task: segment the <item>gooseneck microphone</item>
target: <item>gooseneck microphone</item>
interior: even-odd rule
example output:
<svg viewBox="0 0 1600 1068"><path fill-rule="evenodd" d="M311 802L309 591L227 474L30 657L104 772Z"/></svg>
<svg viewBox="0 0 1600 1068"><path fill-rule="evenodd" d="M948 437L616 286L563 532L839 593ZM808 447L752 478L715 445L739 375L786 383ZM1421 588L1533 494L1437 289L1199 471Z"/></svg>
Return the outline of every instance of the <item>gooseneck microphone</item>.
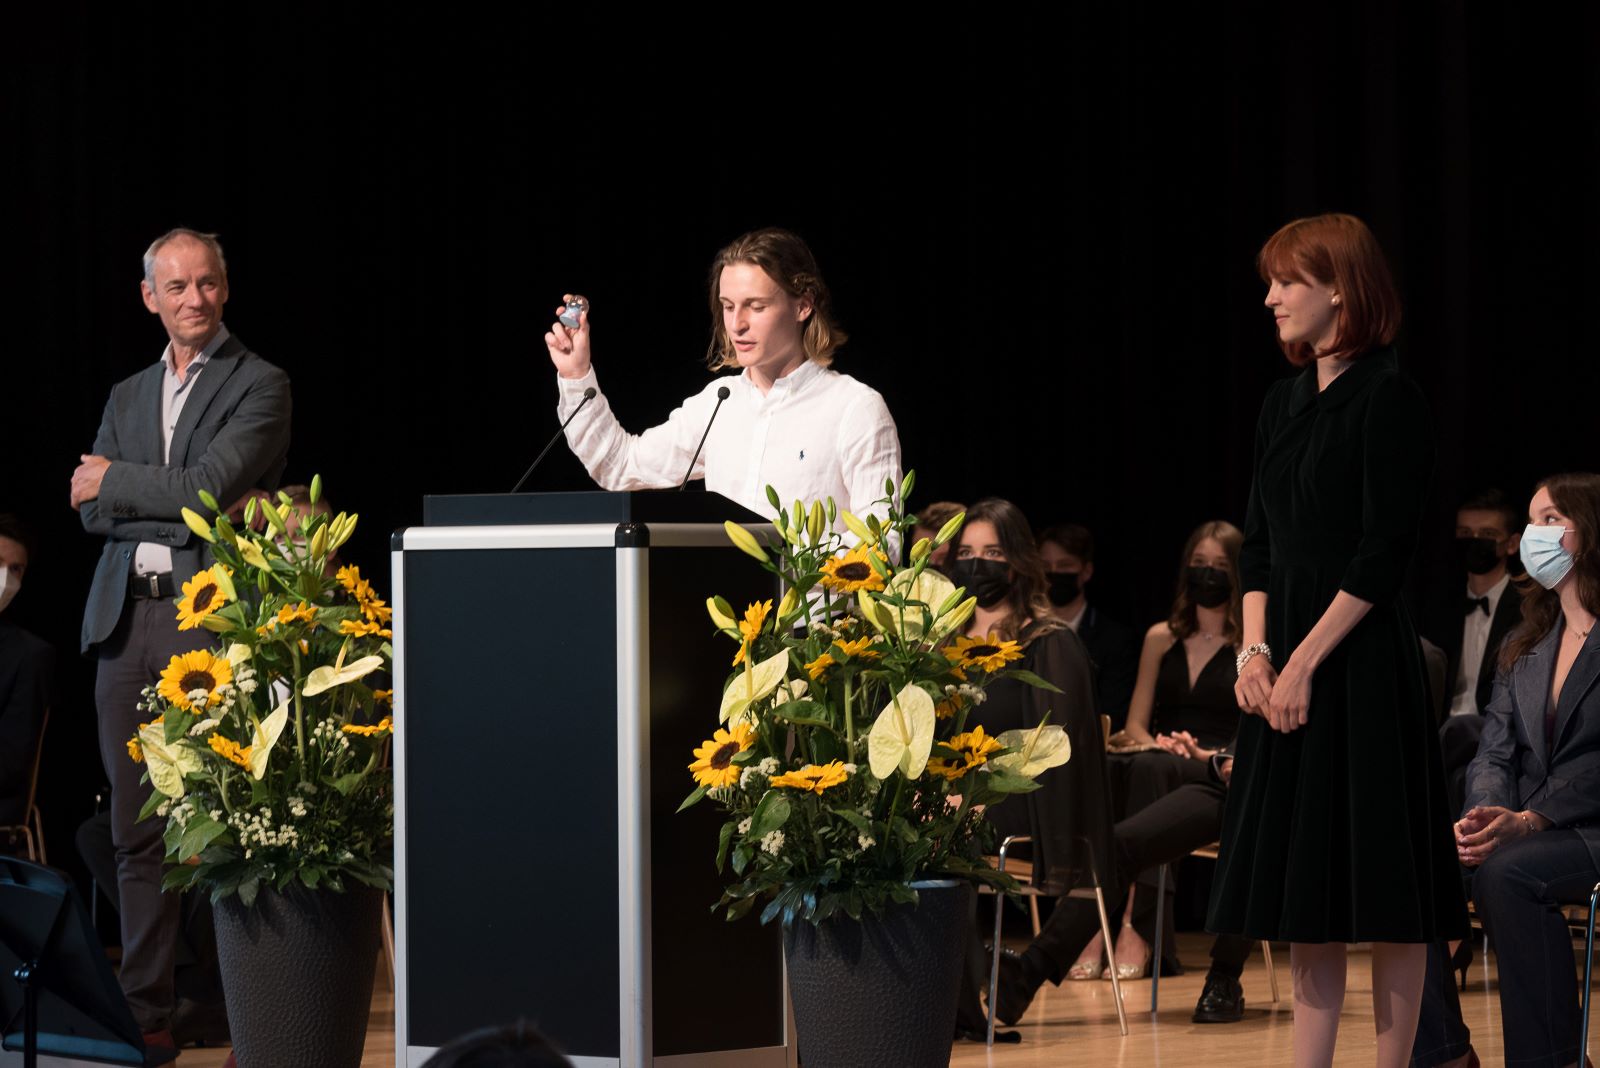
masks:
<svg viewBox="0 0 1600 1068"><path fill-rule="evenodd" d="M728 386L720 386L717 391L717 403L714 408L705 430L692 458L684 479L678 488L681 492L691 479L694 466L704 446L710 430L722 403L731 395Z"/></svg>
<svg viewBox="0 0 1600 1068"><path fill-rule="evenodd" d="M518 493L537 467L557 441L562 438L567 427L577 415L597 394L597 389L592 386L585 389L580 403L567 418L514 487L510 493Z"/></svg>

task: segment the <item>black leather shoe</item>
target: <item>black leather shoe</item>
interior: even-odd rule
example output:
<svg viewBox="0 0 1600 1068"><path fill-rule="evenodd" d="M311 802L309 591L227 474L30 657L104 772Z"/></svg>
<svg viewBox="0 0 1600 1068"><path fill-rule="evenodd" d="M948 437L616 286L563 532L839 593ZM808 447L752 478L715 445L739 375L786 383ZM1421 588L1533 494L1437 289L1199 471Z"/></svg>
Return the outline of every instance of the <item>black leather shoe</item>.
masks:
<svg viewBox="0 0 1600 1068"><path fill-rule="evenodd" d="M1192 1017L1193 1023L1234 1023L1243 1019L1244 999L1242 987L1238 980L1217 974L1208 974L1205 985Z"/></svg>
<svg viewBox="0 0 1600 1068"><path fill-rule="evenodd" d="M214 1047L229 1045L231 1041L226 1008L223 1002L204 1004L180 997L171 1018L170 1029L176 1046L180 1049L193 1046Z"/></svg>
<svg viewBox="0 0 1600 1068"><path fill-rule="evenodd" d="M1014 1025L1025 1013L1041 983L1029 978L1022 957L1010 949L1003 949L1000 955L995 1009L996 1019L1007 1025Z"/></svg>

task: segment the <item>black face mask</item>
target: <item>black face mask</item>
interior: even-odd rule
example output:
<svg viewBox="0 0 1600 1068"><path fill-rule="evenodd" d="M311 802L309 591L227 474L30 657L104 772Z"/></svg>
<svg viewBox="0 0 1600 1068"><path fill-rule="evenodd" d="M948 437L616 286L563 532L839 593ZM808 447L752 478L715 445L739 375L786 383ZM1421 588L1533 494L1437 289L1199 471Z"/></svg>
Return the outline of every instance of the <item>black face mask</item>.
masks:
<svg viewBox="0 0 1600 1068"><path fill-rule="evenodd" d="M971 558L952 561L947 570L948 576L959 586L964 586L969 594L976 597L978 606L988 609L999 603L1010 591L1012 584L1008 564L1004 562Z"/></svg>
<svg viewBox="0 0 1600 1068"><path fill-rule="evenodd" d="M1201 607L1210 608L1217 608L1228 602L1232 593L1232 579L1228 572L1219 568L1190 566L1187 570L1186 577L1187 596L1190 602Z"/></svg>
<svg viewBox="0 0 1600 1068"><path fill-rule="evenodd" d="M1457 537L1452 545L1457 565L1472 575L1483 575L1493 571L1502 559L1498 551L1498 544L1494 539L1470 537Z"/></svg>
<svg viewBox="0 0 1600 1068"><path fill-rule="evenodd" d="M1076 572L1051 572L1046 576L1049 583L1048 596L1051 603L1058 607L1069 604L1078 598L1081 592L1081 574Z"/></svg>

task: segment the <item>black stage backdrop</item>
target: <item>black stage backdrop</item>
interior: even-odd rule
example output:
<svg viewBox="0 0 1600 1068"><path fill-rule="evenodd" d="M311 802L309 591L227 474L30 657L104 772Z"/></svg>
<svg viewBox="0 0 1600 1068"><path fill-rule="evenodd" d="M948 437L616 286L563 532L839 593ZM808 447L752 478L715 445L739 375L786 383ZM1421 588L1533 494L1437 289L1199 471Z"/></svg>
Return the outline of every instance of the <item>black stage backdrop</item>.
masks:
<svg viewBox="0 0 1600 1068"><path fill-rule="evenodd" d="M21 513L39 536L31 577L8 614L62 649L61 696L51 728L43 794L53 861L73 867L70 834L102 779L95 746L91 664L75 655L78 622L97 548L66 504L69 474L91 444L110 385L155 360L165 339L138 300L139 253L173 224L219 231L230 258L229 327L294 379L293 482L321 471L335 504L363 516L348 556L387 589L387 532L420 521L423 494L507 490L555 427L553 378L540 339L564 290L593 298L597 373L628 427L651 426L706 380L706 266L719 246L744 230L775 223L799 230L817 251L852 339L835 365L881 390L897 420L920 499L1008 496L1036 522L1086 521L1101 542L1095 593L1109 611L1141 626L1164 614L1183 537L1199 521L1243 514L1254 422L1265 388L1288 370L1275 345L1252 255L1284 220L1331 209L1362 215L1391 254L1407 302L1402 357L1432 401L1439 455L1421 570L1435 572L1459 494L1498 483L1520 500L1540 473L1600 466L1593 421L1600 170L1600 7L1571 4L1562 20L1503 4L1174 5L1145 3L1023 14L968 12L966 26L912 26L868 42L853 21L808 13L786 28L745 27L722 48L681 43L701 28L684 22L624 26L656 49L605 40L621 17L573 11L467 33L418 19L395 28L336 13L294 32L269 19L200 48L131 19L118 25L71 15L9 71L4 120L10 242L0 508ZM585 488L583 470L559 448L534 480L536 491ZM486 626L563 606L500 603L485 589Z"/></svg>

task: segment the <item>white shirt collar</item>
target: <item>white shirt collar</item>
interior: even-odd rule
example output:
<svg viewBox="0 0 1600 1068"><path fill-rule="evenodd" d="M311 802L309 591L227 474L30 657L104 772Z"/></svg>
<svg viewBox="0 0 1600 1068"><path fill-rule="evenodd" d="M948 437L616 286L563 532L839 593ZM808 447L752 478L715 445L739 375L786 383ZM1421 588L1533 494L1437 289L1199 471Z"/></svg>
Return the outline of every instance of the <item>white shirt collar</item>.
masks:
<svg viewBox="0 0 1600 1068"><path fill-rule="evenodd" d="M814 361L806 359L802 364L786 375L775 380L771 388L766 395L770 399L783 396L792 395L805 387L823 373L825 369ZM752 380L750 369L746 368L741 375L755 395L760 396L761 392Z"/></svg>
<svg viewBox="0 0 1600 1068"><path fill-rule="evenodd" d="M1473 595L1469 586L1467 590L1467 597L1475 599L1480 596L1488 597L1489 603L1489 615L1491 619L1497 611L1500 599L1508 587L1510 580L1509 571L1493 586L1482 595Z"/></svg>
<svg viewBox="0 0 1600 1068"><path fill-rule="evenodd" d="M185 372L185 380L210 359L231 336L225 324L219 324L218 332L191 361ZM168 373L176 375L170 340L162 354L160 362L164 365Z"/></svg>

